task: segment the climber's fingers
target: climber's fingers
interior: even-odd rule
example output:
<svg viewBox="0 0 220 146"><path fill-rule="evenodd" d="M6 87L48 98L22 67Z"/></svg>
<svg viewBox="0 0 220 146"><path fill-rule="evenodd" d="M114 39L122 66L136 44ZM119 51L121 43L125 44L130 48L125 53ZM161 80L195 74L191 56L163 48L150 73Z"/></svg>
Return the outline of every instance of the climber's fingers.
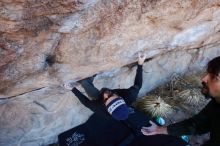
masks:
<svg viewBox="0 0 220 146"><path fill-rule="evenodd" d="M72 82L66 82L68 83L64 83L63 86L64 88L68 90L72 90L76 85L76 83Z"/></svg>
<svg viewBox="0 0 220 146"><path fill-rule="evenodd" d="M142 58L142 53L140 52L138 52L138 59Z"/></svg>
<svg viewBox="0 0 220 146"><path fill-rule="evenodd" d="M139 65L143 65L144 62L146 58L146 53L141 52L143 53L139 52L138 55L138 63Z"/></svg>

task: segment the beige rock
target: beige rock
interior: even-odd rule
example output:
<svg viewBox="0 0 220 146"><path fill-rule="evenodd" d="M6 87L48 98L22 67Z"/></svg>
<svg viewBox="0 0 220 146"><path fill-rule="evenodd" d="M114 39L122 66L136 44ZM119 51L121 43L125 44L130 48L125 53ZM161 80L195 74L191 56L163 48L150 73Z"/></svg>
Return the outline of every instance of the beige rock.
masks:
<svg viewBox="0 0 220 146"><path fill-rule="evenodd" d="M53 0L41 1L30 1L21 0L17 1L4 1L0 2L1 8L1 45L11 44L10 48L0 57L2 58L0 71L1 87L1 98L13 96L39 88L54 84L58 85L68 80L78 80L92 75L97 73L126 65L136 61L136 55L138 51L145 51L149 58L161 54L171 51L198 48L208 45L218 45L220 38L219 32L220 28L219 24L220 20L219 0L210 1L206 0L200 1L193 1L159 0L155 1L129 0L116 1L112 0L108 1L99 0L87 1L88 0L80 1L73 0L67 1ZM47 56L53 56L54 59L47 61ZM16 50L12 48L18 46ZM5 50L3 46L0 50Z"/></svg>
<svg viewBox="0 0 220 146"><path fill-rule="evenodd" d="M139 95L142 96L160 84L168 80L173 73L182 74L189 72L193 73L204 69L207 62L216 56L220 56L220 4L219 0L190 0L183 1L173 0L67 0L0 0L0 7L0 111L1 115L0 120L0 141L0 145L46 145L56 141L59 133L79 124L85 121L91 113L80 104L69 92L65 92L59 86L65 82L70 80L77 81L95 74L98 74L94 82L98 88L105 86L112 88L127 88L133 84L135 72L135 68L133 63L137 61L137 52L144 51L147 55L148 59L153 58L144 64L144 83ZM67 123L64 128L62 123ZM83 111L80 115L78 111Z"/></svg>
<svg viewBox="0 0 220 146"><path fill-rule="evenodd" d="M27 145L44 145L56 142L57 140L57 135L62 132L80 124L87 120L87 118L93 113L80 104L79 100L74 97L73 93L65 91L62 87L47 87L42 89L21 95L14 98L9 99L1 100L0 107L0 112L1 116L0 121L0 130L1 128L0 137L0 145L5 145L13 146L17 145L22 146Z"/></svg>

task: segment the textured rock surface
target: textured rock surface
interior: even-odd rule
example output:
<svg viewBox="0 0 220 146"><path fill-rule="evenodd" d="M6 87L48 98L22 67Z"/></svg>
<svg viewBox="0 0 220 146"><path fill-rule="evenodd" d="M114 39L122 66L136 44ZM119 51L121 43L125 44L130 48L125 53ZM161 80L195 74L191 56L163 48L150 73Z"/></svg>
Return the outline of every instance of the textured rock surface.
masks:
<svg viewBox="0 0 220 146"><path fill-rule="evenodd" d="M59 86L64 82L71 80L76 81L97 73L101 73L95 78L95 84L100 88L103 86L124 88L130 86L133 81L135 70L132 63L136 61L137 52L141 51L145 51L151 60L144 65L144 83L140 96L151 90L161 83L167 80L174 73L195 72L204 68L207 61L216 56L220 56L220 4L219 0L188 0L184 1L170 0L77 0L63 1L59 0L1 0L0 5L0 109L1 116L0 121L0 145L45 145L55 142L59 133L83 122L87 119L91 112L83 107L70 92L66 92Z"/></svg>
<svg viewBox="0 0 220 146"><path fill-rule="evenodd" d="M0 130L1 128L0 137L0 146L7 145L13 146L16 145L27 146L44 145L48 144L53 143L57 140L57 134L69 129L72 126L76 126L84 122L91 113L90 111L82 106L76 98L71 97L73 93L64 91L61 87L47 87L37 91L36 91L22 95L10 100L3 100L0 106L0 112L1 116L0 121Z"/></svg>

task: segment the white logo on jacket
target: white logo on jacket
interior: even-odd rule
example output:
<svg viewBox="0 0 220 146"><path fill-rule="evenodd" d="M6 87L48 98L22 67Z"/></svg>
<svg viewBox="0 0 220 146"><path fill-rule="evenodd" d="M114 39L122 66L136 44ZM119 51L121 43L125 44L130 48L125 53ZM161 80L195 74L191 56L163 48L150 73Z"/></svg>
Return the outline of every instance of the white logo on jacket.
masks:
<svg viewBox="0 0 220 146"><path fill-rule="evenodd" d="M82 143L83 143L84 140L85 142L85 136L86 135L82 134L76 132L74 133L73 133L71 137L66 138L66 144L69 146L78 146Z"/></svg>

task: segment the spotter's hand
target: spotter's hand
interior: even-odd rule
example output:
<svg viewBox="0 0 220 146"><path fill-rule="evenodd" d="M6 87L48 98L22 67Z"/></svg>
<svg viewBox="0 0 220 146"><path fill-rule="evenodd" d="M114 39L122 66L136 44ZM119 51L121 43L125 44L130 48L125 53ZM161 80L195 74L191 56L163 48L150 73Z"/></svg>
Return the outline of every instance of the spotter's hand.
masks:
<svg viewBox="0 0 220 146"><path fill-rule="evenodd" d="M151 121L150 122L151 126L149 127L142 127L141 131L143 135L150 136L151 135L164 134L168 134L167 129L167 127L161 127L157 125Z"/></svg>

